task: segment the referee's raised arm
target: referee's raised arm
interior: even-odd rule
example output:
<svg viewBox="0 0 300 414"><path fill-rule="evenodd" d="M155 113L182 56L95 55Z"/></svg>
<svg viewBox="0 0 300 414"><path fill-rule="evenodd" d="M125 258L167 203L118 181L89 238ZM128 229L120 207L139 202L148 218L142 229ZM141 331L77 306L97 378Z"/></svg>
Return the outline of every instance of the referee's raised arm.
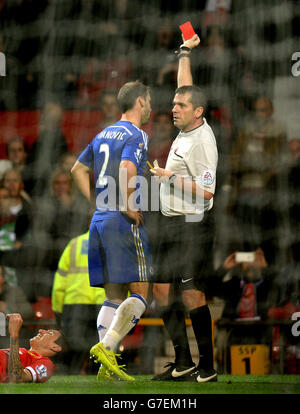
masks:
<svg viewBox="0 0 300 414"><path fill-rule="evenodd" d="M180 46L180 50L178 56L179 61L177 77L177 84L178 88L182 86L186 86L193 85L193 80L192 76L190 60L191 50L200 44L200 37L196 34L190 39L186 40L185 41L183 37L184 43Z"/></svg>

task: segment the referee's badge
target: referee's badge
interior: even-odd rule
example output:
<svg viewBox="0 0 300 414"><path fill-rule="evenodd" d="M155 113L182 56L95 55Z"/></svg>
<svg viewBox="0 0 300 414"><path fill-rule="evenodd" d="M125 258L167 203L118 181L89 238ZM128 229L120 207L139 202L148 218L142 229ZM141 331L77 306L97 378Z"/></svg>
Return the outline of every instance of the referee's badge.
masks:
<svg viewBox="0 0 300 414"><path fill-rule="evenodd" d="M202 174L202 177L201 177L203 185L209 186L213 184L214 183L215 175L214 171L210 170L212 169L207 169L209 170L205 170Z"/></svg>

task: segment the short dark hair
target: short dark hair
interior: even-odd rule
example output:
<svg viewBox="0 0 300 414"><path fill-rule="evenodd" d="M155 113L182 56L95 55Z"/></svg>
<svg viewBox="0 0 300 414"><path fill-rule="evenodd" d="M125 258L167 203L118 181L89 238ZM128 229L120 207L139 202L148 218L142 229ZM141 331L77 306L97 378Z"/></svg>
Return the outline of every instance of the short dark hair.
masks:
<svg viewBox="0 0 300 414"><path fill-rule="evenodd" d="M119 91L117 99L118 99L119 105L122 112L123 113L133 108L135 104L137 98L141 96L146 100L147 96L150 92L150 88L142 83L138 80L131 82L127 82L127 83L123 85Z"/></svg>
<svg viewBox="0 0 300 414"><path fill-rule="evenodd" d="M192 103L194 110L198 107L203 107L203 114L204 114L207 108L207 100L205 95L203 91L200 87L193 85L190 85L186 86L182 86L176 89L175 94L181 94L190 93L191 95L190 102Z"/></svg>
<svg viewBox="0 0 300 414"><path fill-rule="evenodd" d="M67 339L63 331L61 329L57 331L59 331L61 335L60 336L55 342L58 345L62 348L62 350L58 352L57 352L52 356L50 358L54 364L59 364L63 363L64 360L70 349L68 340Z"/></svg>
<svg viewBox="0 0 300 414"><path fill-rule="evenodd" d="M62 347L62 349L67 349L68 347L68 342L65 336L65 334L61 331L63 330L59 330L60 335L58 339L54 342L58 345Z"/></svg>

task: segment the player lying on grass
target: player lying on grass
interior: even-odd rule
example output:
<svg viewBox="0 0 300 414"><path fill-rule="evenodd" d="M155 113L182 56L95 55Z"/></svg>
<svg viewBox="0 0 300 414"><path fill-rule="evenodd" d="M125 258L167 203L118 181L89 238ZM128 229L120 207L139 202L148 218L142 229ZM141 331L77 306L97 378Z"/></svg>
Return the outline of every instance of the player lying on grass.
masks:
<svg viewBox="0 0 300 414"><path fill-rule="evenodd" d="M23 323L22 318L20 314L8 314L9 323L10 349L0 349L0 382L13 382L17 383L28 382L45 382L52 376L54 369L54 365L50 358L53 357L62 350L62 343L63 338L61 333L57 330L46 330L40 329L37 335L30 340L30 349L19 348L19 333Z"/></svg>

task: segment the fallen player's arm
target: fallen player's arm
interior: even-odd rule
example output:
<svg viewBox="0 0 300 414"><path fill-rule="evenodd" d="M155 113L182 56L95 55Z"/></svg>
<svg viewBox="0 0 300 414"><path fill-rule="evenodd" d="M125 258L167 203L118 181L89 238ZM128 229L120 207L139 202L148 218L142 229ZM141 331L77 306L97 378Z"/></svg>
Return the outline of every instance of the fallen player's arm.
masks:
<svg viewBox="0 0 300 414"><path fill-rule="evenodd" d="M10 349L8 367L8 374L9 382L21 383L24 382L32 382L33 379L31 374L29 370L25 369L24 370L20 360L19 353L19 339L17 338L11 338L10 341Z"/></svg>
<svg viewBox="0 0 300 414"><path fill-rule="evenodd" d="M77 160L71 170L74 180L77 186L81 192L88 201L90 201L90 177L89 175L90 171L89 167L88 167Z"/></svg>

